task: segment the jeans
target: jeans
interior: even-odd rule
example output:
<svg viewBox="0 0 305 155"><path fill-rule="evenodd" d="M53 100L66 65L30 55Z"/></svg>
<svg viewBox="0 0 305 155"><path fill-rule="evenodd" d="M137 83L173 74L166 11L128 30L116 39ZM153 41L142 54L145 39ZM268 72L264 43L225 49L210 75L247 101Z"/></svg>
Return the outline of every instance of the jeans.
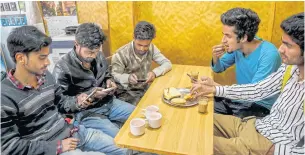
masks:
<svg viewBox="0 0 305 155"><path fill-rule="evenodd" d="M111 150L115 150L114 151L119 148L122 153L120 154L126 154L126 149L121 149L116 146L113 139L119 131L119 127L112 122L112 121L116 121L122 123L124 123L128 118L133 111L135 107L135 106L132 105L123 101L117 99L113 99L113 104L111 108L105 111L105 109L101 108L95 108L87 110L89 111L107 116L108 117L101 118L103 117L90 117L90 116L83 119L80 123L80 124L85 126L87 128L95 129L101 132L100 134L103 135L105 143L110 144L106 147L109 149L108 153L104 152L107 154L118 154L114 152L109 151ZM81 117L82 119L83 113L77 113L76 116L76 120L80 120Z"/></svg>
<svg viewBox="0 0 305 155"><path fill-rule="evenodd" d="M90 128L86 128L85 126L81 125L79 125L79 131L73 134L73 137L78 139L80 140L77 146L77 149L72 151L62 153L62 155L72 155L76 154L76 155L80 154L97 155L103 155L103 153L107 154L108 155L123 155L127 153L127 149L123 149L116 147L114 147L113 138L109 136L98 130Z"/></svg>
<svg viewBox="0 0 305 155"><path fill-rule="evenodd" d="M59 154L62 155L106 155L104 153L98 152L91 152L93 151L88 152L84 152L79 149L77 149L75 150L66 152Z"/></svg>

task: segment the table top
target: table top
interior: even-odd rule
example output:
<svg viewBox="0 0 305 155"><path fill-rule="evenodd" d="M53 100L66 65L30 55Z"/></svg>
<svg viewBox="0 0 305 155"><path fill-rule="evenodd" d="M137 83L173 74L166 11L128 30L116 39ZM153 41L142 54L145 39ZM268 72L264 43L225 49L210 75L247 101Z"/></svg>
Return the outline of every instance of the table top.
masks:
<svg viewBox="0 0 305 155"><path fill-rule="evenodd" d="M173 65L172 70L163 76L156 78L138 104L134 111L120 130L114 140L116 144L120 147L146 152L161 154L176 154L199 155L209 155L213 154L213 98L209 98L208 107L208 112L204 114L198 113L198 105L192 107L182 108L172 106L167 104L162 101L163 90L170 87L181 88L188 88L192 85L190 79L186 74L192 71L199 71L199 77L204 76L212 77L212 71L210 67L203 66ZM143 118L142 109L150 105L156 105L160 108L159 112L163 115L162 120L162 125L159 129L154 129L147 127L145 130L145 134L140 136L133 136L130 132L129 124L132 118Z"/></svg>

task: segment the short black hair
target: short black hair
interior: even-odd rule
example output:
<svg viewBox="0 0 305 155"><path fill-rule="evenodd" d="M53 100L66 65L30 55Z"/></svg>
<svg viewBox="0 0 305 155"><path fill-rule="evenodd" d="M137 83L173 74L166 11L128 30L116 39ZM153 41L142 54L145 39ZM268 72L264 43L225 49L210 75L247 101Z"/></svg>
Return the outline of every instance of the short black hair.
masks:
<svg viewBox="0 0 305 155"><path fill-rule="evenodd" d="M221 15L221 21L224 25L233 26L235 27L235 34L237 35L237 39L239 40L245 36L243 35L247 35L247 41L249 42L253 40L255 36L258 31L260 22L261 21L257 14L258 13L256 13L250 9L240 8L235 8L231 9Z"/></svg>
<svg viewBox="0 0 305 155"><path fill-rule="evenodd" d="M151 40L155 38L155 35L156 31L154 25L146 21L141 21L139 22L138 22L134 30L134 38L140 40Z"/></svg>
<svg viewBox="0 0 305 155"><path fill-rule="evenodd" d="M299 45L299 46L302 51L302 55L304 55L304 12L303 12L291 16L286 19L282 22L280 26L285 33L289 35L296 44Z"/></svg>
<svg viewBox="0 0 305 155"><path fill-rule="evenodd" d="M33 26L24 26L13 29L10 33L7 39L7 46L11 56L12 57L14 62L16 62L15 55L19 52L24 53L27 55L31 52L37 52L41 50L41 48L49 46L52 42L52 39L42 32L35 27Z"/></svg>
<svg viewBox="0 0 305 155"><path fill-rule="evenodd" d="M106 39L106 37L103 32L101 28L97 24L93 23L84 23L78 26L75 36L76 40L76 41L80 46L89 48L90 50L95 49L100 48L100 47Z"/></svg>

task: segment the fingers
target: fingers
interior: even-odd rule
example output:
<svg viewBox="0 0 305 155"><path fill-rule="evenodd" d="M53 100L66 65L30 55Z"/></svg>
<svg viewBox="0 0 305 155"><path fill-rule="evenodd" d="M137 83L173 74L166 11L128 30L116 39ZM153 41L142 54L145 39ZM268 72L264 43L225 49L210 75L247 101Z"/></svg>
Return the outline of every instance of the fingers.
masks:
<svg viewBox="0 0 305 155"><path fill-rule="evenodd" d="M133 84L137 84L138 82L137 81L138 79L136 75L135 74L131 74L130 77L130 83Z"/></svg>
<svg viewBox="0 0 305 155"><path fill-rule="evenodd" d="M113 87L117 88L117 86L115 82L111 82L111 87Z"/></svg>
<svg viewBox="0 0 305 155"><path fill-rule="evenodd" d="M204 77L201 77L201 82L200 83L204 85L213 86L214 84L214 80L206 76L202 76Z"/></svg>
<svg viewBox="0 0 305 155"><path fill-rule="evenodd" d="M83 93L78 96L77 97L77 104L82 107L83 102L85 101L88 95L84 93Z"/></svg>
<svg viewBox="0 0 305 155"><path fill-rule="evenodd" d="M105 91L102 91L105 89L102 88L95 93L95 98L99 98L100 99L104 97L109 93Z"/></svg>
<svg viewBox="0 0 305 155"><path fill-rule="evenodd" d="M201 92L194 94L194 98L196 98L206 95L205 93Z"/></svg>
<svg viewBox="0 0 305 155"><path fill-rule="evenodd" d="M74 150L76 149L79 142L79 139L73 138L68 138L63 140L62 141L62 151L64 152Z"/></svg>
<svg viewBox="0 0 305 155"><path fill-rule="evenodd" d="M191 94L195 94L200 90L201 86L201 85L197 83L196 85L195 83L191 89Z"/></svg>
<svg viewBox="0 0 305 155"><path fill-rule="evenodd" d="M221 55L225 53L226 52L222 49L223 50L213 50L213 54L216 55Z"/></svg>
<svg viewBox="0 0 305 155"><path fill-rule="evenodd" d="M203 85L210 85L209 81L200 81L200 84Z"/></svg>
<svg viewBox="0 0 305 155"><path fill-rule="evenodd" d="M213 46L213 49L219 48L223 48L223 44L221 44Z"/></svg>
<svg viewBox="0 0 305 155"><path fill-rule="evenodd" d="M91 105L91 102L87 101L83 101L82 106L84 108L86 108Z"/></svg>
<svg viewBox="0 0 305 155"><path fill-rule="evenodd" d="M152 77L152 75L150 74L147 75L147 81L146 79L145 83L149 83L151 81Z"/></svg>
<svg viewBox="0 0 305 155"><path fill-rule="evenodd" d="M91 98L88 98L88 102L92 103L93 102L93 98L89 97Z"/></svg>
<svg viewBox="0 0 305 155"><path fill-rule="evenodd" d="M221 57L225 52L223 45L217 45L213 47L213 55L215 55L217 57Z"/></svg>
<svg viewBox="0 0 305 155"><path fill-rule="evenodd" d="M213 48L213 52L216 51L214 52L220 51L224 51L224 48L222 44L214 46L213 46L212 50Z"/></svg>
<svg viewBox="0 0 305 155"><path fill-rule="evenodd" d="M88 95L84 93L83 93L79 95L79 97L82 101L86 99Z"/></svg>
<svg viewBox="0 0 305 155"><path fill-rule="evenodd" d="M80 140L76 138L68 138L72 141L70 142L74 142L78 143Z"/></svg>
<svg viewBox="0 0 305 155"><path fill-rule="evenodd" d="M75 149L76 149L78 142L71 142L69 145L70 148L74 150Z"/></svg>
<svg viewBox="0 0 305 155"><path fill-rule="evenodd" d="M111 86L111 81L109 79L107 82L107 86L105 87L110 88Z"/></svg>
<svg viewBox="0 0 305 155"><path fill-rule="evenodd" d="M155 73L151 71L151 73L150 71L147 75L147 79L145 83L147 83L152 82L155 78L156 77Z"/></svg>
<svg viewBox="0 0 305 155"><path fill-rule="evenodd" d="M206 76L202 76L201 79L203 81L209 80L210 78Z"/></svg>
<svg viewBox="0 0 305 155"><path fill-rule="evenodd" d="M68 148L69 151L74 150L76 149L77 145L75 145L69 144L69 150Z"/></svg>
<svg viewBox="0 0 305 155"><path fill-rule="evenodd" d="M132 74L135 81L139 80L138 79L136 75L134 74Z"/></svg>
<svg viewBox="0 0 305 155"><path fill-rule="evenodd" d="M220 53L215 53L214 55L219 58L220 57L224 54L226 53L224 52L218 52Z"/></svg>
<svg viewBox="0 0 305 155"><path fill-rule="evenodd" d="M104 89L100 87L96 87L97 90L95 91L102 91Z"/></svg>
<svg viewBox="0 0 305 155"><path fill-rule="evenodd" d="M68 139L70 140L68 146L69 144L69 150L75 150L77 147L78 142L79 144L79 139L73 138Z"/></svg>

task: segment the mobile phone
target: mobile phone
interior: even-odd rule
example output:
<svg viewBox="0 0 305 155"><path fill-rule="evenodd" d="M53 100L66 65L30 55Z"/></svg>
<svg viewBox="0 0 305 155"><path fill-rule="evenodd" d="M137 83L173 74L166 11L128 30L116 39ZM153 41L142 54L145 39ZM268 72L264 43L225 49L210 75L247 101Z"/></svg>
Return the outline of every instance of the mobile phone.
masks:
<svg viewBox="0 0 305 155"><path fill-rule="evenodd" d="M144 79L138 79L137 82L146 82L148 80Z"/></svg>
<svg viewBox="0 0 305 155"><path fill-rule="evenodd" d="M107 88L102 90L102 91L107 92L109 92L115 89L115 87L110 87L112 88Z"/></svg>
<svg viewBox="0 0 305 155"><path fill-rule="evenodd" d="M97 89L94 89L87 97L83 102L86 101L96 93Z"/></svg>

